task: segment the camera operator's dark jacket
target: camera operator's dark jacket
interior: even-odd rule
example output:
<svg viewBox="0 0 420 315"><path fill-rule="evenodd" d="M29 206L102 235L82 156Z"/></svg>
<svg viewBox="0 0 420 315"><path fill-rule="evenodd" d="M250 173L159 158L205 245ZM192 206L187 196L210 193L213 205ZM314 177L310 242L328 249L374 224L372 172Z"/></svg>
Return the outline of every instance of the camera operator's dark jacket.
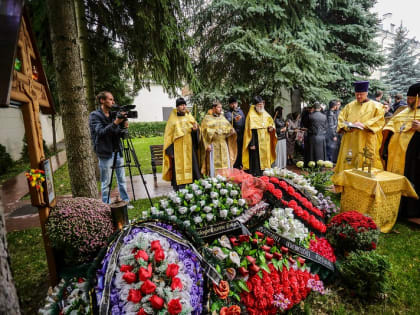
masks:
<svg viewBox="0 0 420 315"><path fill-rule="evenodd" d="M121 145L119 140L124 132L119 125L115 125L112 120L111 116L109 117L106 116L100 108L90 113L89 120L89 125L91 134L91 138L94 148L94 150L99 158L110 158L113 152L117 151L121 152Z"/></svg>

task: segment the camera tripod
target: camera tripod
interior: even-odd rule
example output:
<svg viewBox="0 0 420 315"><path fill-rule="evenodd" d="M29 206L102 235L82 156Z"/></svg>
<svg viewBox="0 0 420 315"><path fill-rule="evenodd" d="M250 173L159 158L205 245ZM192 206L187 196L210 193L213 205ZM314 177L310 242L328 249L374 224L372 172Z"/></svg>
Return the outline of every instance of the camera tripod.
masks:
<svg viewBox="0 0 420 315"><path fill-rule="evenodd" d="M131 187L133 195L133 199L136 200L135 195L134 187L132 177L132 173L131 168L135 166L138 170L140 175L147 194L148 199L152 207L153 205L143 174L141 169L140 164L133 146L131 138L127 132L124 136L120 138L121 148L122 146L122 154L124 159L124 164L120 166L116 166L117 162L117 157L119 152L121 153L119 150L114 151L113 163L111 167L112 171L111 172L111 177L108 189L107 203L109 203L111 190L112 186L113 177L115 169L120 168L126 167L128 168ZM131 163L134 162L134 165Z"/></svg>

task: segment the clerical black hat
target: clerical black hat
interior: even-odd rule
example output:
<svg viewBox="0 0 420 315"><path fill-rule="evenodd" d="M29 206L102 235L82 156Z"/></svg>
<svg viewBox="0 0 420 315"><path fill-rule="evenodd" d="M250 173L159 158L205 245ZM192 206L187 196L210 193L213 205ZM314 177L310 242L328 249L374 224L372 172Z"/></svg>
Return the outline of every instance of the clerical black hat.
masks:
<svg viewBox="0 0 420 315"><path fill-rule="evenodd" d="M184 98L178 98L176 101L176 107L177 107L184 104L186 105L186 102Z"/></svg>
<svg viewBox="0 0 420 315"><path fill-rule="evenodd" d="M355 83L354 81L355 92L368 92L369 86L369 81L356 81Z"/></svg>
<svg viewBox="0 0 420 315"><path fill-rule="evenodd" d="M259 96L255 96L254 99L254 103L255 105L259 103L263 102L263 101L262 97L258 95Z"/></svg>
<svg viewBox="0 0 420 315"><path fill-rule="evenodd" d="M230 96L232 97L229 97L228 102L230 104L237 102L237 100L234 96Z"/></svg>
<svg viewBox="0 0 420 315"><path fill-rule="evenodd" d="M420 82L416 83L410 86L407 92L407 96L414 96L414 97L418 95L420 96Z"/></svg>

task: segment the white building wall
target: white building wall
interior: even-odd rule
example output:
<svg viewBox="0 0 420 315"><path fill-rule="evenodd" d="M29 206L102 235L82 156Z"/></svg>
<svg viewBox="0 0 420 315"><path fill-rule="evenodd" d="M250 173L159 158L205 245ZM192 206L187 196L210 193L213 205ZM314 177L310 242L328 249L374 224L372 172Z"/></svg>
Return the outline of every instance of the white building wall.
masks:
<svg viewBox="0 0 420 315"><path fill-rule="evenodd" d="M149 90L145 88L140 90L138 94L135 98L133 102L136 106L136 110L138 111L138 119L130 119L130 122L144 122L163 121L163 107L170 107L175 108L176 97L174 98L171 97L164 91L162 86L156 85L151 85Z"/></svg>
<svg viewBox="0 0 420 315"><path fill-rule="evenodd" d="M23 120L23 116L20 108L14 107L8 107L4 108L0 108L0 143L6 147L6 151L10 154L13 160L17 160L21 158L21 153L23 146L23 139L25 134L25 130ZM51 120L51 116L41 114L40 119L43 138L46 142L47 146L52 146L53 142L53 136ZM64 135L62 126L61 117L56 116L56 139L58 143L64 139Z"/></svg>

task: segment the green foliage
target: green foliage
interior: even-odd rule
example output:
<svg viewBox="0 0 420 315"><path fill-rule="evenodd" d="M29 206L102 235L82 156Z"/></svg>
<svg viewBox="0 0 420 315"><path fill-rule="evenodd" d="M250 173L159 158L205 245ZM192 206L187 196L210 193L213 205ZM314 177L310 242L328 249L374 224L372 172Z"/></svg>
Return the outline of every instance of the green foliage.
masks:
<svg viewBox="0 0 420 315"><path fill-rule="evenodd" d="M129 132L131 136L138 137L150 137L163 136L164 134L166 123L165 121L161 122L140 122L130 123L129 126Z"/></svg>
<svg viewBox="0 0 420 315"><path fill-rule="evenodd" d="M333 171L331 169L333 163L326 161L317 161L317 163L311 161L307 164L310 166L302 169L303 170L302 174L318 192L322 193L323 195L327 193L332 184L331 177L333 175ZM298 162L299 166L303 164L303 162ZM323 165L329 166L327 167Z"/></svg>
<svg viewBox="0 0 420 315"><path fill-rule="evenodd" d="M29 153L28 146L27 142L26 135L25 135L22 141L23 141L23 146L21 152L21 160L24 162L29 162ZM45 158L48 158L53 155L51 154L54 152L51 152L51 151L46 144L45 140L43 140L43 147Z"/></svg>
<svg viewBox="0 0 420 315"><path fill-rule="evenodd" d="M373 68L380 66L385 61L379 51L379 46L374 40L379 21L375 13L368 12L375 5L375 1L367 0L319 0L317 6L317 14L322 21L329 32L329 42L326 49L333 56L334 61L334 71L337 75L339 79L333 81L328 84L328 88L337 97L344 100L344 104L351 100L354 93L353 82L357 80L369 77ZM385 86L380 82L376 80L371 80L370 90L375 91L379 89L384 90Z"/></svg>
<svg viewBox="0 0 420 315"><path fill-rule="evenodd" d="M237 95L243 104L249 104L255 94L262 94L269 106L276 99L290 96L281 94L281 88L299 89L304 99L328 99L332 94L324 87L339 78L334 71L334 60L325 48L328 42L328 32L321 20L316 17L314 1L274 1L248 0L244 1L230 0L214 0L197 14L195 22L195 38L199 54L195 62L195 68L202 87L196 90L196 101L203 105L216 97L223 100L231 94Z"/></svg>
<svg viewBox="0 0 420 315"><path fill-rule="evenodd" d="M378 254L374 251L367 252L365 251L357 251L352 253L342 262L337 264L337 266L343 281L348 287L350 291L363 298L375 298L386 292L389 285L389 273L391 269L391 265L385 256Z"/></svg>
<svg viewBox="0 0 420 315"><path fill-rule="evenodd" d="M5 174L8 169L13 163L13 162L10 155L6 151L6 147L0 144L0 175Z"/></svg>
<svg viewBox="0 0 420 315"><path fill-rule="evenodd" d="M408 31L402 24L397 28L393 44L389 47L390 51L387 57L387 62L386 75L385 79L389 86L391 95L395 95L399 93L403 94L407 91L409 86L420 80L420 61L418 57L419 55L415 53L413 46L413 40L407 39Z"/></svg>

